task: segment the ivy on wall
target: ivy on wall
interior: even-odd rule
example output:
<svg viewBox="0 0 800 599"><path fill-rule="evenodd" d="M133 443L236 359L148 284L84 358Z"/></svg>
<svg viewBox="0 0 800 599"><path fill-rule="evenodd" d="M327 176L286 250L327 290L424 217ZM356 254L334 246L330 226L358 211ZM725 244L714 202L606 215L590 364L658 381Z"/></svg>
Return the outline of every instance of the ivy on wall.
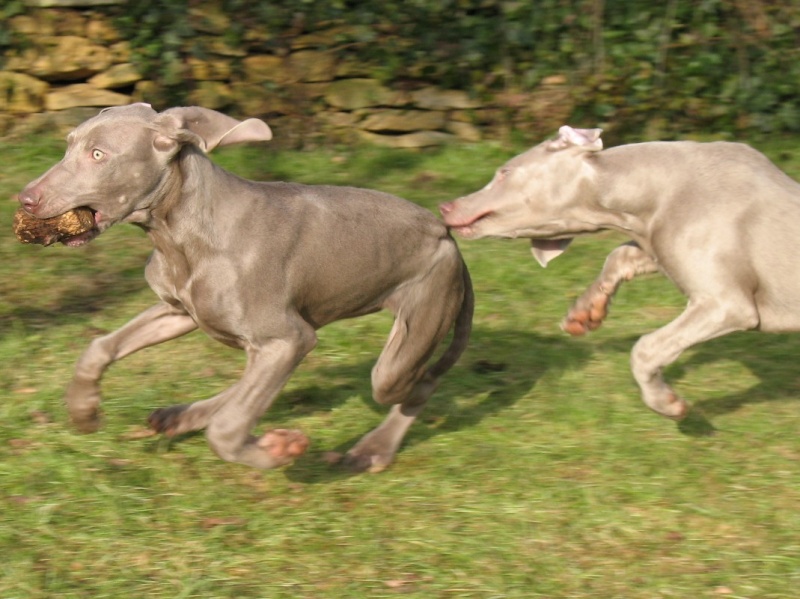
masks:
<svg viewBox="0 0 800 599"><path fill-rule="evenodd" d="M229 26L218 34L228 46L279 54L286 51L293 37L324 28L340 27L334 50L367 66L371 75L395 84L431 83L488 97L499 92L527 93L555 74L567 79L575 95L578 117L584 122L615 122L631 130L664 122L671 132L710 129L733 131L800 131L800 3L775 0L625 0L318 0L272 0L268 2L218 0L220 12L230 17ZM172 88L176 97L183 93L181 74L186 55L204 53L186 11L209 3L196 0L132 0L119 11L118 22L134 49L134 59L146 75ZM8 0L0 11L1 22L24 9L21 0ZM0 49L14 42L0 23Z"/></svg>
<svg viewBox="0 0 800 599"><path fill-rule="evenodd" d="M0 3L0 52L22 42L7 25L8 19L23 13L25 9L22 0L8 0L4 3Z"/></svg>

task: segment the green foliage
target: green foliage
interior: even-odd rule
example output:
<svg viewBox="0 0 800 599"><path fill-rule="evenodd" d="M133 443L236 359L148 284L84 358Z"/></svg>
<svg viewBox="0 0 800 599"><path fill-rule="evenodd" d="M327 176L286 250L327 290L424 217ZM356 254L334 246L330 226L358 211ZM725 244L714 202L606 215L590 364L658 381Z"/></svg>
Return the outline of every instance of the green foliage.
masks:
<svg viewBox="0 0 800 599"><path fill-rule="evenodd" d="M709 127L727 133L800 131L800 3L792 2L713 0L630 0L622 3L603 0L538 0L534 2L487 0L276 0L265 2L218 0L217 4L183 0L144 0L125 4L117 21L133 47L134 59L145 74L167 89L170 102L182 102L193 86L185 74L186 57L210 53L191 11L215 10L231 19L227 29L213 33L230 47L238 50L286 54L297 36L323 30L336 32L327 38L339 56L352 58L378 78L399 85L421 85L429 82L491 98L498 91L531 92L551 75L566 77L574 96L574 120L611 125L634 133L648 126L653 134L670 135ZM4 22L24 9L21 0L9 0L0 9L0 49L14 43Z"/></svg>
<svg viewBox="0 0 800 599"><path fill-rule="evenodd" d="M132 47L132 60L141 68L144 75L165 87L167 98L178 104L188 90L184 73L184 62L187 46L195 33L186 17L187 3L183 0L159 0L155 1L133 2L126 4L124 13L117 18L117 24Z"/></svg>
<svg viewBox="0 0 800 599"><path fill-rule="evenodd" d="M605 119L624 121L631 127L657 115L669 123L672 130L695 130L707 128L729 131L749 128L764 132L800 130L800 68L796 46L797 32L800 27L800 6L781 3L732 3L726 0L706 0L700 3L671 0L665 3L625 3L629 11L607 12L603 21L602 52L589 94L595 114Z"/></svg>
<svg viewBox="0 0 800 599"><path fill-rule="evenodd" d="M658 123L673 132L709 127L728 132L747 129L765 132L800 130L800 64L796 40L800 29L800 6L795 3L735 3L728 0L690 0L607 2L600 0L540 0L536 2L504 2L489 0L384 0L368 2L318 0L258 2L221 0L222 10L233 17L226 41L244 46L247 30L269 31L268 51L289 44L293 36L334 25L348 24L337 36L338 52L354 56L383 79L434 81L446 87L461 88L480 94L506 89L532 91L549 75L566 75L574 91L577 117L593 122L610 123L632 131ZM176 17L186 6L176 0L132 3L125 18L131 27L138 58L161 72L166 84L176 83L176 65L193 34L187 20Z"/></svg>
<svg viewBox="0 0 800 599"><path fill-rule="evenodd" d="M7 0L0 4L0 68L2 68L2 54L5 50L14 46L19 41L12 31L7 25L8 19L20 14L25 10L21 0Z"/></svg>

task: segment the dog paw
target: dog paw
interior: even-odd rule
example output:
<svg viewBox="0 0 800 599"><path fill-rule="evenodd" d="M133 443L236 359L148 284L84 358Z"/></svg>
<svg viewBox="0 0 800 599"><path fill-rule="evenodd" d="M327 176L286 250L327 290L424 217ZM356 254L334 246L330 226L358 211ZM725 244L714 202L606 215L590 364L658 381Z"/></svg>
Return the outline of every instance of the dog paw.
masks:
<svg viewBox="0 0 800 599"><path fill-rule="evenodd" d="M76 376L70 383L65 392L63 400L66 405L72 425L81 433L94 433L101 427L101 412L100 407L102 399L97 381L93 379L85 379Z"/></svg>
<svg viewBox="0 0 800 599"><path fill-rule="evenodd" d="M684 399L680 397L673 391L671 391L664 406L665 409L661 412L664 416L676 421L681 421L687 416L690 406Z"/></svg>
<svg viewBox="0 0 800 599"><path fill-rule="evenodd" d="M574 313L571 311L564 319L561 324L561 329L565 332L572 336L581 336L586 334L590 331L587 318L585 317L583 313Z"/></svg>
<svg viewBox="0 0 800 599"><path fill-rule="evenodd" d="M309 440L307 436L299 430L291 429L274 429L266 432L256 441L256 445L267 452L275 461L288 463L305 453L309 446Z"/></svg>
<svg viewBox="0 0 800 599"><path fill-rule="evenodd" d="M187 408L181 405L156 409L149 415L147 421L150 428L155 431L170 437L178 435L182 432L181 421L181 416Z"/></svg>
<svg viewBox="0 0 800 599"><path fill-rule="evenodd" d="M577 336L583 335L600 327L607 315L610 301L610 295L601 289L588 291L577 299L562 322L561 328L570 335Z"/></svg>
<svg viewBox="0 0 800 599"><path fill-rule="evenodd" d="M389 457L378 454L364 454L351 451L344 456L341 462L344 467L353 472L359 472L378 473L387 469L391 464L393 460L393 456Z"/></svg>
<svg viewBox="0 0 800 599"><path fill-rule="evenodd" d="M689 411L689 404L671 389L668 389L654 398L646 397L645 402L647 406L657 413L661 415L676 421L681 421L686 417Z"/></svg>
<svg viewBox="0 0 800 599"><path fill-rule="evenodd" d="M74 411L70 413L70 417L72 424L78 432L87 434L96 432L101 426L101 420L99 410L93 409L87 412L80 412Z"/></svg>

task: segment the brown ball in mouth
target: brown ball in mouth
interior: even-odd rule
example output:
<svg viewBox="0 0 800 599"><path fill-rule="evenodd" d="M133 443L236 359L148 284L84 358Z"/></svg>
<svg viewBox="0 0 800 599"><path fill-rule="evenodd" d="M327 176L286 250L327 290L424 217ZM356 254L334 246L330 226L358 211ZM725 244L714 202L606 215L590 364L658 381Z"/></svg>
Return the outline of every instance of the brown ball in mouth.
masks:
<svg viewBox="0 0 800 599"><path fill-rule="evenodd" d="M16 236L22 243L33 243L47 246L61 240L87 232L94 228L95 224L93 211L88 208L80 207L54 217L42 219L31 216L21 208L14 214L13 229Z"/></svg>

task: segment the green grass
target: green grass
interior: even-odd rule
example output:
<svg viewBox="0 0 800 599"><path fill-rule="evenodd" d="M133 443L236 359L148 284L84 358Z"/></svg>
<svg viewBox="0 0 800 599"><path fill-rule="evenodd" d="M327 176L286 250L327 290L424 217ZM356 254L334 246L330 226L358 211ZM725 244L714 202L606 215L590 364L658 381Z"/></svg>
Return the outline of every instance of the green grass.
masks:
<svg viewBox="0 0 800 599"><path fill-rule="evenodd" d="M59 597L258 598L449 597L470 598L790 598L800 589L800 459L798 416L800 335L735 334L688 351L666 375L697 408L696 415L681 426L655 415L642 406L628 369L628 354L635 339L679 314L685 301L663 277L647 277L622 288L607 324L589 337L572 340L557 327L571 300L594 278L606 255L623 238L610 234L581 239L544 271L531 259L526 241L461 242L475 285L477 305L472 345L440 387L391 469L381 474L351 476L325 463L324 451L343 451L385 414L370 399L369 372L391 325L385 314L339 323L322 330L318 347L300 367L260 426L302 427L313 439L309 453L289 468L264 473L219 461L199 434L175 440L140 436L147 414L155 407L209 397L236 380L243 368L243 355L197 334L136 354L113 366L104 379L105 428L85 437L70 430L60 397L77 357L92 337L117 327L155 301L141 274L149 249L147 238L134 227L118 226L82 250L19 245L7 227L0 237L0 384L4 390L0 411L0 592L2 599ZM229 149L215 156L220 163L248 177L367 186L399 194L434 210L437 203L478 188L515 149L486 144L417 154L360 147L304 153L263 148ZM61 156L64 143L43 139L0 146L0 221L10 224L14 194ZM800 144L782 139L761 147L792 175L800 176Z"/></svg>

